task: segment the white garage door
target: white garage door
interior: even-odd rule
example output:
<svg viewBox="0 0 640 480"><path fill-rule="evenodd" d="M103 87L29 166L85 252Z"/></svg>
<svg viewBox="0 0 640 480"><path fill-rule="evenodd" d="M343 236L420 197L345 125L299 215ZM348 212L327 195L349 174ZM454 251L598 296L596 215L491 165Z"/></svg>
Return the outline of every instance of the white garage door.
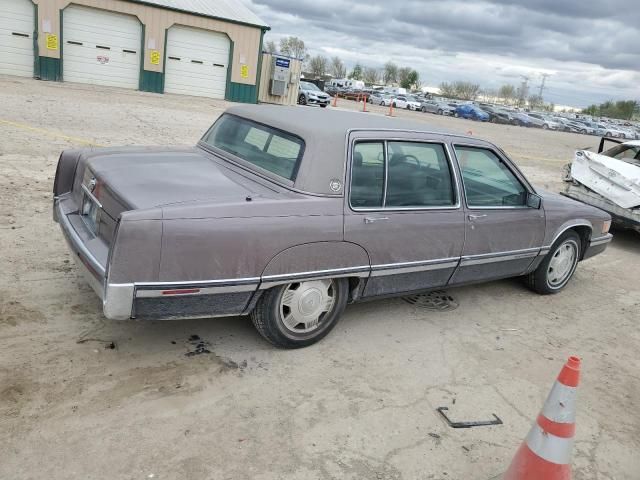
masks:
<svg viewBox="0 0 640 480"><path fill-rule="evenodd" d="M63 80L68 81L138 89L138 85L141 57L141 41L142 29L137 17L84 7L70 6L63 11Z"/></svg>
<svg viewBox="0 0 640 480"><path fill-rule="evenodd" d="M33 34L35 26L35 9L33 3L29 0L0 0L0 73L5 74L33 77L34 65L34 45Z"/></svg>
<svg viewBox="0 0 640 480"><path fill-rule="evenodd" d="M165 92L224 99L225 93L230 45L228 37L224 34L180 26L174 26L169 29L167 39L165 77Z"/></svg>

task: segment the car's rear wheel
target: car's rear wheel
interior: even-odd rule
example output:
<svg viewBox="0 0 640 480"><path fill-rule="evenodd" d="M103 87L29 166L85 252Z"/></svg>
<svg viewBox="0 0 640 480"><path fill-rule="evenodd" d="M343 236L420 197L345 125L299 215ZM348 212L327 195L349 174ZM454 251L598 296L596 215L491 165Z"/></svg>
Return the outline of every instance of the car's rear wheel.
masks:
<svg viewBox="0 0 640 480"><path fill-rule="evenodd" d="M346 279L323 279L290 283L270 289L262 295L251 315L252 320L259 333L268 341L274 345L283 348L298 348L310 345L318 341L328 334L337 323L347 304L348 290L348 283Z"/></svg>
<svg viewBox="0 0 640 480"><path fill-rule="evenodd" d="M545 130L547 130L549 128L547 124L543 124L542 128Z"/></svg>
<svg viewBox="0 0 640 480"><path fill-rule="evenodd" d="M577 233L571 230L562 235L553 245L548 253L538 267L526 277L527 284L530 288L538 293L543 295L556 293L563 289L572 277L575 271L580 256L581 248L581 240Z"/></svg>
<svg viewBox="0 0 640 480"><path fill-rule="evenodd" d="M421 111L422 113L426 113L427 111L426 107L422 106L424 107L421 107Z"/></svg>
<svg viewBox="0 0 640 480"><path fill-rule="evenodd" d="M454 115L455 118L459 118L459 116L460 116L458 112L455 112Z"/></svg>
<svg viewBox="0 0 640 480"><path fill-rule="evenodd" d="M329 105L327 104L320 104L321 109L322 108L325 108Z"/></svg>
<svg viewBox="0 0 640 480"><path fill-rule="evenodd" d="M437 115L443 115L443 111L442 109L438 109L437 113L439 114Z"/></svg>

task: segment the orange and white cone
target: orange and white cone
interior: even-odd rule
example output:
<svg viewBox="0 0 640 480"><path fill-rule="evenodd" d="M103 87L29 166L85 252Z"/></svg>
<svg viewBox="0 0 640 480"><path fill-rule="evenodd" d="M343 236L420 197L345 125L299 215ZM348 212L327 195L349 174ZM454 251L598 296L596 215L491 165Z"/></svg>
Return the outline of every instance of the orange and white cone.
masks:
<svg viewBox="0 0 640 480"><path fill-rule="evenodd" d="M571 480L571 455L573 447L575 430L576 396L580 373L580 361L579 357L571 356L563 367L535 423L517 452L510 466L504 476L503 480Z"/></svg>

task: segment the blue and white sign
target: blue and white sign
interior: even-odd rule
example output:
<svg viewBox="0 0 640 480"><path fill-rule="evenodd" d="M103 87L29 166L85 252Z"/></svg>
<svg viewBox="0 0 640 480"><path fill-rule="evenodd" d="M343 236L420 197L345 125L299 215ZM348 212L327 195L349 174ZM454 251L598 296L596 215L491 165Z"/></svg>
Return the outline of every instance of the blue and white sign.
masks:
<svg viewBox="0 0 640 480"><path fill-rule="evenodd" d="M289 68L290 66L290 61L289 59L281 58L276 58L276 66L278 67Z"/></svg>

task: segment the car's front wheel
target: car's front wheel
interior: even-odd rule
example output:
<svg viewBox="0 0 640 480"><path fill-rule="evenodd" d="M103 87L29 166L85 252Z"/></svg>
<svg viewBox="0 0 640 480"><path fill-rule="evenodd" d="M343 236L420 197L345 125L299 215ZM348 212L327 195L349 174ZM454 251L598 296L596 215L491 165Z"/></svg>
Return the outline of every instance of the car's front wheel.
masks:
<svg viewBox="0 0 640 480"><path fill-rule="evenodd" d="M443 115L443 111L442 109L438 109L437 114L439 115Z"/></svg>
<svg viewBox="0 0 640 480"><path fill-rule="evenodd" d="M307 101L306 102L306 98L304 94L300 94L298 99L298 103L301 105L306 105Z"/></svg>
<svg viewBox="0 0 640 480"><path fill-rule="evenodd" d="M530 273L526 278L528 286L536 292L543 295L556 293L563 289L572 277L578 264L581 250L581 240L577 233L571 230L563 234L553 245L550 251L545 257L536 270Z"/></svg>
<svg viewBox="0 0 640 480"><path fill-rule="evenodd" d="M347 304L348 290L348 281L344 279L324 279L296 282L276 287L265 292L260 299L251 314L252 321L260 334L268 341L274 345L283 348L298 348L310 345L318 341L328 334L337 323Z"/></svg>

